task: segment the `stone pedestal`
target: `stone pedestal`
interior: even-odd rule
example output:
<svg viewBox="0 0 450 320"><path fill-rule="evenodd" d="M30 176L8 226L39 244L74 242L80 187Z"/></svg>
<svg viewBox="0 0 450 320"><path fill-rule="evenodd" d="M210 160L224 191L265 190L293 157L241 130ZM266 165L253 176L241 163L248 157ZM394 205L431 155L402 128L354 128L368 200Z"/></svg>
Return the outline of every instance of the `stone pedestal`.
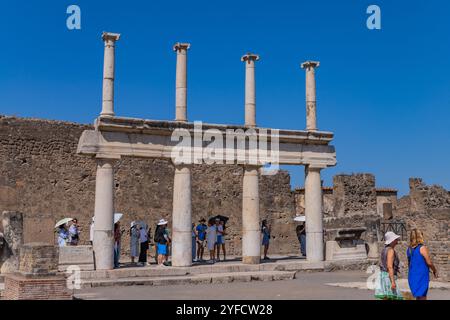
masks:
<svg viewBox="0 0 450 320"><path fill-rule="evenodd" d="M67 246L59 248L59 256L58 271L66 271L68 267L72 266L76 266L82 271L91 271L95 269L94 258L93 247L89 245L81 245L77 246Z"/></svg>
<svg viewBox="0 0 450 320"><path fill-rule="evenodd" d="M326 241L326 261L352 260L356 260L367 259L366 248L364 244L356 244L355 246L345 247L341 247L337 241Z"/></svg>
<svg viewBox="0 0 450 320"><path fill-rule="evenodd" d="M179 267L192 266L192 231L191 186L191 171L189 165L180 165L175 167L173 198L173 205L172 222L173 226L172 241L172 266Z"/></svg>
<svg viewBox="0 0 450 320"><path fill-rule="evenodd" d="M43 243L32 243L23 245L20 251L20 255L19 272L5 275L5 283L4 300L64 300L71 299L72 296L68 289L65 276L57 273L58 261L58 247Z"/></svg>
<svg viewBox="0 0 450 320"><path fill-rule="evenodd" d="M242 208L243 212L242 223L242 261L246 264L259 264L261 256L261 233L259 207L259 178L258 167L254 166L247 166L244 168L243 187L243 204Z"/></svg>

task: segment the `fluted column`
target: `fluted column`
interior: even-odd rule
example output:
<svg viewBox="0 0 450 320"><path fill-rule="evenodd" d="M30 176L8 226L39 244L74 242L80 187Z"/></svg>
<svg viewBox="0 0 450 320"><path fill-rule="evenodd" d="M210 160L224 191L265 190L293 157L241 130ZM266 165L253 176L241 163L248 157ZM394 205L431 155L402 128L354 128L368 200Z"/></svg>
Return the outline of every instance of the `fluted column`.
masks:
<svg viewBox="0 0 450 320"><path fill-rule="evenodd" d="M102 37L105 45L104 54L103 86L102 101L102 108L101 115L107 115L114 116L114 85L115 63L115 42L119 40L121 34L103 32Z"/></svg>
<svg viewBox="0 0 450 320"><path fill-rule="evenodd" d="M177 53L176 72L176 121L187 121L187 51L190 47L190 43L176 43L173 48Z"/></svg>
<svg viewBox="0 0 450 320"><path fill-rule="evenodd" d="M316 105L316 88L315 73L315 69L320 66L320 62L312 61L307 61L300 66L306 71L306 130L313 131L317 130Z"/></svg>
<svg viewBox="0 0 450 320"><path fill-rule="evenodd" d="M245 166L244 169L243 184L242 227L243 232L242 241L242 261L246 264L259 264L261 255L261 233L259 207L259 174L257 166Z"/></svg>
<svg viewBox="0 0 450 320"><path fill-rule="evenodd" d="M176 165L175 168L173 198L172 227L173 231L172 236L172 265L178 267L192 266L192 220L191 216L192 212L191 205L191 172L190 165Z"/></svg>
<svg viewBox="0 0 450 320"><path fill-rule="evenodd" d="M322 169L308 166L305 169L305 207L306 229L306 250L307 260L311 262L318 262L324 260L323 225L322 198L322 191L320 171Z"/></svg>
<svg viewBox="0 0 450 320"><path fill-rule="evenodd" d="M113 167L115 159L97 159L97 170L96 177L95 200L94 227L94 233L93 246L95 254L96 270L109 270L114 268L113 253L114 255L114 234L113 230L114 224L114 171Z"/></svg>
<svg viewBox="0 0 450 320"><path fill-rule="evenodd" d="M256 105L255 82L255 61L259 61L259 56L255 54L248 53L241 58L241 61L245 62L245 115L245 125L251 127L256 127Z"/></svg>

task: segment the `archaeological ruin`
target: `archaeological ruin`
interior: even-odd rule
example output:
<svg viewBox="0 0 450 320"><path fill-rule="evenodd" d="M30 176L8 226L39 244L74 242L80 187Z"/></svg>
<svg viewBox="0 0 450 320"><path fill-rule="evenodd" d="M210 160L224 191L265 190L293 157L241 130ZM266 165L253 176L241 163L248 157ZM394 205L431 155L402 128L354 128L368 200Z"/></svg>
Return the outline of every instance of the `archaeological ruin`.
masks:
<svg viewBox="0 0 450 320"><path fill-rule="evenodd" d="M160 218L169 220L172 234L172 265L178 267L191 266L191 223L218 214L229 216L226 240L228 253L242 257L244 264L260 264L260 227L262 219L267 219L272 225L271 251L283 254L298 254L299 248L293 218L297 215L306 215L307 259L311 262L321 262L327 258L327 247L336 246L330 257L346 257L344 242L359 245L358 253L367 259L375 259L385 230L395 230L406 241L408 231L415 227L421 228L443 279L450 281L449 259L450 253L450 192L439 186L428 186L419 178L410 178L410 194L398 199L397 190L377 187L375 176L369 173L341 174L334 176L332 186L323 186L320 174L323 169L336 165L336 153L332 145L333 133L321 131L317 129L315 74L319 62L307 61L300 66L306 71L306 130L278 130L258 127L256 121L255 66L258 56L250 53L242 57L245 67L245 121L242 126L230 125L202 124L201 128L187 119L187 54L190 44L176 43L176 101L174 121L159 121L115 116L114 105L114 52L118 34L104 33L105 50L104 58L103 101L101 112L94 124L80 124L58 121L0 116L0 212L4 212L0 226L0 265L2 273L18 264L18 246L37 242L55 244L54 223L64 217L77 217L81 227L81 244L89 244L89 224L95 216L94 248L96 269L113 269L113 212L125 213L121 224L125 230L133 220L145 220L153 229ZM280 170L275 174L262 174L268 164L305 165L305 187L292 189L288 172ZM235 134L231 143L216 147L210 159L220 156L225 160L231 153L231 162L210 164L201 161L206 148L230 130ZM269 150L265 156L252 156L251 140L263 141ZM23 218L23 229L18 237L12 238L10 221ZM178 163L172 161L180 141L194 147L181 150L183 160ZM129 236L126 231L123 235L122 256L129 255ZM243 144L239 144L239 135L244 132ZM176 133L179 140L172 139Z"/></svg>

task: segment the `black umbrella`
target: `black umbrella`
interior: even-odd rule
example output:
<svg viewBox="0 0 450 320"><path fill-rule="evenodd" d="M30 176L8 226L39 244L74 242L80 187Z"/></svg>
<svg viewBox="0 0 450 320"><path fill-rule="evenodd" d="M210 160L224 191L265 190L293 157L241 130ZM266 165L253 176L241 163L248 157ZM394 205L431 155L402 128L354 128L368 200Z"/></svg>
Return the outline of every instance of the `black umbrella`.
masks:
<svg viewBox="0 0 450 320"><path fill-rule="evenodd" d="M224 222L225 225L226 223L229 219L230 218L222 215L218 215L213 217L212 216L209 220L210 222L214 222L216 219L220 219L219 220Z"/></svg>

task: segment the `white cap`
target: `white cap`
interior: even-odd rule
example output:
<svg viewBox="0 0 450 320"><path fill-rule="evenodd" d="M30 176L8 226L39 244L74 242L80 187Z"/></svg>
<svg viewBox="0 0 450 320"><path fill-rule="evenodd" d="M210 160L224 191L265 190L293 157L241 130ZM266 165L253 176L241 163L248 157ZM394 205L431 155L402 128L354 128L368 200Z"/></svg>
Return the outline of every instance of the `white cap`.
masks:
<svg viewBox="0 0 450 320"><path fill-rule="evenodd" d="M385 245L389 245L390 244L394 241L400 238L400 236L391 231L387 231L389 232L386 232L384 237L385 239Z"/></svg>
<svg viewBox="0 0 450 320"><path fill-rule="evenodd" d="M164 219L160 219L158 225L165 225L169 222Z"/></svg>

